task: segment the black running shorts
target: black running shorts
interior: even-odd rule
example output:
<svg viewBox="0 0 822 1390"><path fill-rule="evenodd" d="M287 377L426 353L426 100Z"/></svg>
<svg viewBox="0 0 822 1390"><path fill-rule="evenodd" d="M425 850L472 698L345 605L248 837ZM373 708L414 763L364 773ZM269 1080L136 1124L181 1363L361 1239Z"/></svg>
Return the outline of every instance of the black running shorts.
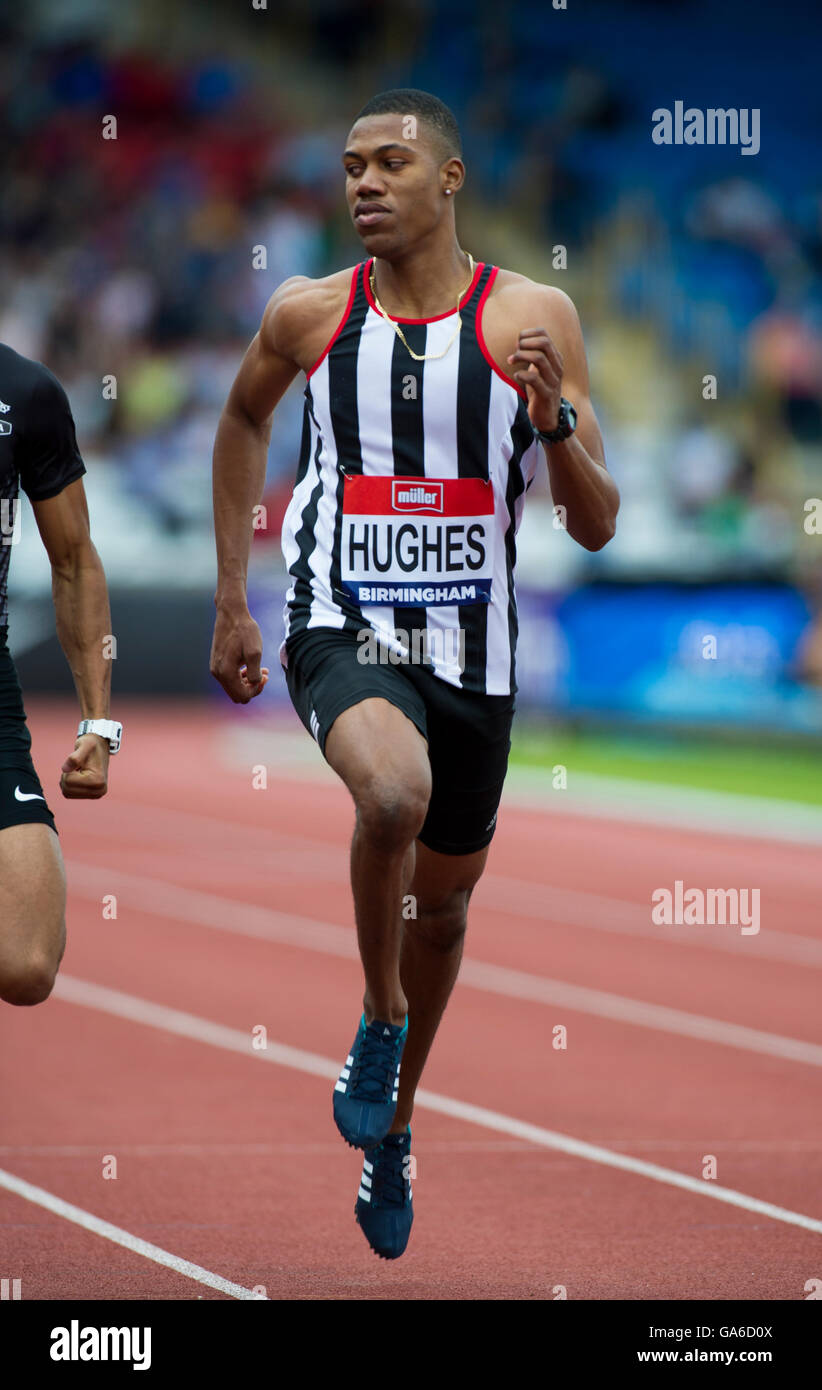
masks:
<svg viewBox="0 0 822 1390"><path fill-rule="evenodd" d="M44 823L56 830L53 814L49 808L31 758L31 737L27 727L21 689L14 664L6 643L6 628L0 628L0 831L15 824Z"/></svg>
<svg viewBox="0 0 822 1390"><path fill-rule="evenodd" d="M484 848L492 839L507 766L515 695L495 696L468 692L449 684L419 663L364 663L357 658L363 647L356 634L323 627L303 630L288 640L285 675L290 697L303 723L325 753L325 741L335 719L346 709L370 697L383 698L402 710L427 741L432 775L432 791L426 818L418 838L427 847L442 854L466 855Z"/></svg>

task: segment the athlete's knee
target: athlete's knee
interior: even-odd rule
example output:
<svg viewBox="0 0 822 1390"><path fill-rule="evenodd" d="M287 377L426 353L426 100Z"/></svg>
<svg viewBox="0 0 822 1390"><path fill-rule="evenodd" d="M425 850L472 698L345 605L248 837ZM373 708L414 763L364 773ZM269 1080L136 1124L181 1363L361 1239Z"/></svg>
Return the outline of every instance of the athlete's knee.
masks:
<svg viewBox="0 0 822 1390"><path fill-rule="evenodd" d="M457 889L434 901L420 900L417 904L417 916L404 921L403 926L413 936L436 950L448 953L462 946L467 927L467 913L470 890Z"/></svg>
<svg viewBox="0 0 822 1390"><path fill-rule="evenodd" d="M358 827L372 846L384 852L397 852L406 848L416 838L425 820L430 793L430 783L423 777L412 777L401 783L393 779L373 777L356 797Z"/></svg>
<svg viewBox="0 0 822 1390"><path fill-rule="evenodd" d="M11 1005L32 1006L45 1001L51 993L55 982L60 957L56 954L32 949L29 953L3 958L0 962L0 998Z"/></svg>

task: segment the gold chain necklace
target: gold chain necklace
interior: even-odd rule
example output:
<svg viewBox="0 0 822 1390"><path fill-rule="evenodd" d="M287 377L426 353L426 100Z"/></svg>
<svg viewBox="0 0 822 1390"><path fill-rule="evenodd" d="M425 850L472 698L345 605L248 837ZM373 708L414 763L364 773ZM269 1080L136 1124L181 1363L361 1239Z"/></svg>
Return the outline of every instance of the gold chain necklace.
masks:
<svg viewBox="0 0 822 1390"><path fill-rule="evenodd" d="M370 278L371 293L376 307L379 312L392 326L396 335L406 348L412 358L416 361L438 360L445 356L461 332L462 321L459 310L460 302L473 281L475 270L475 265L472 255L468 253L469 257L470 269L469 281L465 288L459 292L456 306L457 320L457 327L445 348L441 352L420 355L413 350L408 343L398 323L387 314L377 297L375 285L375 267L373 263Z"/></svg>

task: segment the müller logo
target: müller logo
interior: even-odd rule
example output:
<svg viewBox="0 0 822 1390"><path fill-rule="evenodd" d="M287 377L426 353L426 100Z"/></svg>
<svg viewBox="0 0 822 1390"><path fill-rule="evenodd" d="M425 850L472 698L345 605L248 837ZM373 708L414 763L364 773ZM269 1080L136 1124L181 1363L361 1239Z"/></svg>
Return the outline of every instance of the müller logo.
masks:
<svg viewBox="0 0 822 1390"><path fill-rule="evenodd" d="M397 511L406 512L432 510L443 513L443 482L426 482L418 484L410 484L405 481L392 481L392 508Z"/></svg>

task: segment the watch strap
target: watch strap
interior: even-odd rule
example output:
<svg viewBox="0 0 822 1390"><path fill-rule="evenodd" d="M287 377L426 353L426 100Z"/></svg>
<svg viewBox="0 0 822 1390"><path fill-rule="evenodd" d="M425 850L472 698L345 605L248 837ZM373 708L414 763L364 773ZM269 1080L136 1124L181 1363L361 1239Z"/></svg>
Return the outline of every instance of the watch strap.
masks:
<svg viewBox="0 0 822 1390"><path fill-rule="evenodd" d="M562 397L560 403L559 424L553 431L541 431L532 425L535 438L544 443L551 444L562 442L570 437L575 432L577 415L576 409L570 401Z"/></svg>
<svg viewBox="0 0 822 1390"><path fill-rule="evenodd" d="M110 754L114 755L119 751L122 740L122 723L109 719L85 719L80 721L78 728L78 737L88 734L95 734L108 740Z"/></svg>

